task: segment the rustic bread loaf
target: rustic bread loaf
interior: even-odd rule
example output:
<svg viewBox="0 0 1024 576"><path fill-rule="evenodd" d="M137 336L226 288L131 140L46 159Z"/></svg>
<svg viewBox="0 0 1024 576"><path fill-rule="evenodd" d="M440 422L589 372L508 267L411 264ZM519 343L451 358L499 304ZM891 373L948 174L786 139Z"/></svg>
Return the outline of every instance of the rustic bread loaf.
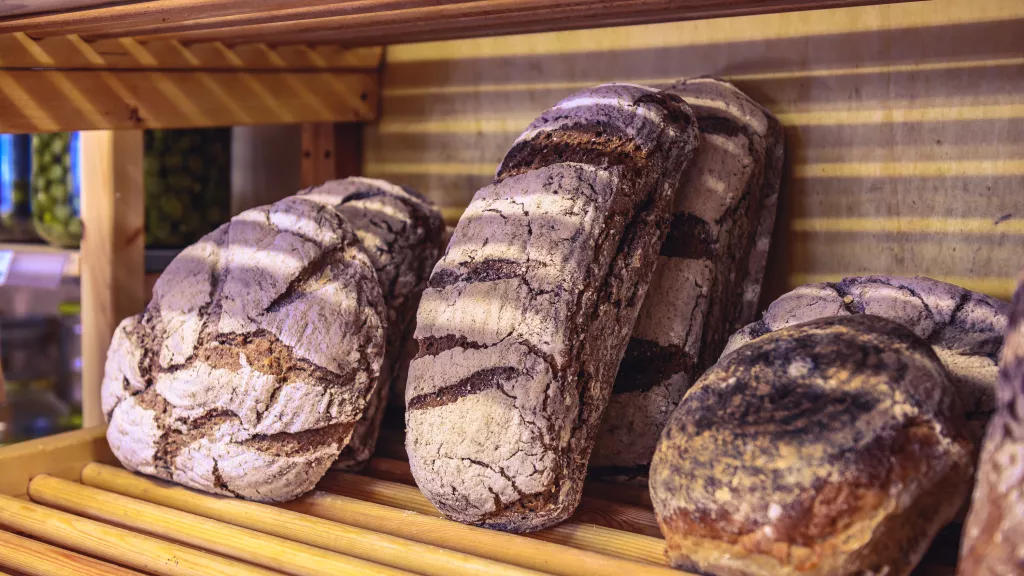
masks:
<svg viewBox="0 0 1024 576"><path fill-rule="evenodd" d="M965 576L1001 576L1021 573L1024 562L1024 352L1024 272L1022 272L1005 335L1005 344L1000 355L997 406L984 438L973 497L964 532L958 574Z"/></svg>
<svg viewBox="0 0 1024 576"><path fill-rule="evenodd" d="M418 357L411 363L406 398L407 447L411 468L420 489L443 513L456 520L517 532L541 529L566 519L577 506L595 434L667 228L673 194L700 137L691 111L680 98L641 86L619 84L601 86L576 93L545 112L520 136L499 167L495 183L478 191L457 226L446 253L433 271L417 316Z"/></svg>
<svg viewBox="0 0 1024 576"><path fill-rule="evenodd" d="M706 574L745 576L876 574L906 575L914 568L937 531L953 518L969 487L973 447L954 387L945 368L927 344L903 326L878 316L861 315L821 319L780 330L744 346L709 369L685 396L664 431L652 463L650 485L655 510L666 540L668 558L674 567Z"/></svg>
<svg viewBox="0 0 1024 576"><path fill-rule="evenodd" d="M623 359L590 462L591 475L608 480L646 482L652 455L665 422L694 379L717 359L730 334L755 319L778 198L784 150L782 126L770 113L729 83L712 78L697 78L679 82L667 90L682 97L695 112L701 135L701 145L676 194L669 233L660 251L656 270Z"/></svg>
<svg viewBox="0 0 1024 576"><path fill-rule="evenodd" d="M378 375L384 351L385 308L374 270L354 231L334 209L293 196L272 205L245 211L179 254L156 283L152 300L142 314L124 320L116 331L108 354L101 401L109 425L107 436L112 451L126 468L171 480L199 490L263 501L285 501L310 490L340 454L365 410Z"/></svg>
<svg viewBox="0 0 1024 576"><path fill-rule="evenodd" d="M412 339L415 311L431 270L441 255L444 224L439 210L430 202L415 192L382 180L358 177L353 177L328 183L299 192L300 197L334 207L353 227L375 270L386 306L387 320L385 355L377 385L362 419L358 423L347 446L343 449L334 467L347 470L357 470L363 467L373 453L387 401L390 387L404 395L406 371L399 366L404 356L407 364L409 354L403 350L407 347L416 348Z"/></svg>
<svg viewBox="0 0 1024 576"><path fill-rule="evenodd" d="M863 276L846 278L836 283L821 283L802 286L782 296L771 304L761 319L747 326L732 336L723 354L727 354L757 337L784 327L822 317L855 314L870 314L884 317L901 323L929 343L946 366L956 385L962 406L978 441L995 406L997 368L997 360L1008 315L1008 303L946 283L922 277Z"/></svg>

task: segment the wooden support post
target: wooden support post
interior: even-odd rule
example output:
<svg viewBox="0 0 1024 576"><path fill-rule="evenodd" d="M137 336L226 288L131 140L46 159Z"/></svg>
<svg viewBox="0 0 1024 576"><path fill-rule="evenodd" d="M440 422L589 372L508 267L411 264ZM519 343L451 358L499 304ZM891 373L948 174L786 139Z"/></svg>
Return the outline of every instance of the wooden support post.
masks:
<svg viewBox="0 0 1024 576"><path fill-rule="evenodd" d="M321 184L336 177L335 150L335 132L333 123L311 123L302 125L301 184L304 188Z"/></svg>
<svg viewBox="0 0 1024 576"><path fill-rule="evenodd" d="M143 143L141 131L87 131L80 134L82 150L82 212L84 232L81 248L82 349L83 353L83 418L85 427L103 424L103 417L100 404L100 389L107 350L116 326L124 318L142 311L144 307L144 222Z"/></svg>
<svg viewBox="0 0 1024 576"><path fill-rule="evenodd" d="M335 178L343 178L362 175L363 153L363 123L336 123L335 128Z"/></svg>

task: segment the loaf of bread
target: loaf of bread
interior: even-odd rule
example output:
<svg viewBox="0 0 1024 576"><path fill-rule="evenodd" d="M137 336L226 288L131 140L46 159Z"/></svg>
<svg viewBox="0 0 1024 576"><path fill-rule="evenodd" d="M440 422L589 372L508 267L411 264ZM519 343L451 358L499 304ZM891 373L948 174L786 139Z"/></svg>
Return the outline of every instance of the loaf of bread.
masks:
<svg viewBox="0 0 1024 576"><path fill-rule="evenodd" d="M954 285L922 277L863 276L846 278L839 282L812 284L800 287L784 295L771 304L761 319L747 326L732 336L723 355L766 333L813 319L837 315L870 314L884 317L903 324L930 344L949 371L956 385L966 416L974 431L976 441L980 440L986 424L994 409L997 373L997 356L1001 347L1009 309L1007 303Z"/></svg>
<svg viewBox="0 0 1024 576"><path fill-rule="evenodd" d="M697 78L677 83L667 90L682 97L694 110L701 134L700 147L677 192L669 234L660 251L656 270L617 376L606 414L601 424L590 463L590 475L609 480L645 483L656 444L669 416L697 375L715 362L730 335L755 319L773 225L781 177L784 147L782 127L773 115L729 83L713 78Z"/></svg>
<svg viewBox="0 0 1024 576"><path fill-rule="evenodd" d="M142 314L124 320L117 329L109 350L101 392L110 448L125 467L205 491L263 501L290 500L311 489L343 450L366 408L378 377L385 346L385 307L374 269L353 229L333 208L293 196L274 204L245 211L179 254L156 283L152 300Z"/></svg>
<svg viewBox="0 0 1024 576"><path fill-rule="evenodd" d="M651 469L651 495L672 566L704 574L739 576L811 576L861 574L909 575L938 530L953 518L969 488L973 446L952 381L930 346L902 325L876 316L858 315L821 319L779 330L736 350L707 371L689 391L671 417L656 450Z"/></svg>
<svg viewBox="0 0 1024 576"><path fill-rule="evenodd" d="M1024 563L1024 271L1013 302L999 365L997 407L984 438L973 497L963 536L958 574L965 576L999 576L1021 574Z"/></svg>
<svg viewBox="0 0 1024 576"><path fill-rule="evenodd" d="M446 253L433 272L418 311L416 337L420 351L411 364L406 395L407 450L413 475L424 494L447 516L460 521L515 532L537 530L565 520L577 506L595 434L668 225L673 194L699 139L695 117L679 97L640 86L614 83L574 93L541 115L517 140L498 168L495 183L478 191L457 226Z"/></svg>
<svg viewBox="0 0 1024 576"><path fill-rule="evenodd" d="M440 212L434 205L414 191L377 179L353 177L334 181L299 192L300 197L334 207L353 227L375 270L386 306L387 322L385 355L376 389L364 414L334 466L339 469L358 470L366 464L374 450L390 389L394 387L404 394L406 371L398 364L404 360L407 364L409 355L405 348L415 348L411 330L419 300L431 271L441 254L444 225Z"/></svg>

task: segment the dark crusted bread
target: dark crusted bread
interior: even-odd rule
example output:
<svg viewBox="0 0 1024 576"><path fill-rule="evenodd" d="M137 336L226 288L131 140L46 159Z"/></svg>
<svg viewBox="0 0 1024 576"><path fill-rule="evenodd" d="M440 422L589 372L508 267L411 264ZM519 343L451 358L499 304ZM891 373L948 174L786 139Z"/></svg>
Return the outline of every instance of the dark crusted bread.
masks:
<svg viewBox="0 0 1024 576"><path fill-rule="evenodd" d="M676 194L670 230L658 258L657 267L620 368L590 462L590 475L609 480L646 482L651 458L665 422L695 378L716 361L730 334L755 319L778 198L784 150L782 127L773 115L729 83L713 78L695 78L677 83L667 90L682 97L693 109L701 134L701 145Z"/></svg>
<svg viewBox="0 0 1024 576"><path fill-rule="evenodd" d="M673 567L720 576L884 574L894 576L909 574L938 530L952 519L969 487L973 447L954 387L943 365L926 343L900 324L873 315L825 318L780 330L742 347L707 371L685 396L664 431L652 463L650 486L655 510L666 541L668 557Z"/></svg>
<svg viewBox="0 0 1024 576"><path fill-rule="evenodd" d="M362 419L357 424L350 440L335 464L335 468L357 470L363 467L373 453L390 390L393 386L397 393L404 396L406 371L399 364L404 358L407 364L409 354L403 352L406 347L416 348L412 338L416 308L432 268L441 255L444 225L440 212L430 201L413 191L382 180L358 177L353 177L328 183L299 192L300 197L334 207L353 227L374 267L386 306L387 322L385 355L377 385Z"/></svg>
<svg viewBox="0 0 1024 576"><path fill-rule="evenodd" d="M339 455L364 412L377 379L384 350L385 308L374 270L353 229L333 208L292 196L275 204L245 211L179 254L154 285L153 299L142 314L125 319L116 331L108 354L102 389L102 406L109 425L107 436L112 451L126 468L167 479L205 491L263 501L290 500L311 489Z"/></svg>
<svg viewBox="0 0 1024 576"><path fill-rule="evenodd" d="M958 574L965 576L993 576L1016 575L1024 573L1024 272L1021 273L1019 286L1015 295L999 364L998 393L996 411L987 429L981 453L974 493L964 532Z"/></svg>
<svg viewBox="0 0 1024 576"><path fill-rule="evenodd" d="M855 314L872 314L900 322L928 342L948 369L957 388L967 419L975 431L975 441L980 440L985 426L995 407L997 368L997 356L1001 347L1009 309L1008 303L949 284L923 277L864 276L846 278L836 283L811 284L797 288L773 302L760 320L747 326L732 336L723 354L727 354L757 337L784 327L822 317Z"/></svg>
<svg viewBox="0 0 1024 576"><path fill-rule="evenodd" d="M411 468L420 489L443 513L456 520L517 532L537 530L565 520L577 507L596 430L667 229L673 193L700 137L691 111L680 98L638 85L603 85L574 94L546 112L521 135L499 167L494 184L479 190L459 222L444 257L435 268L418 312L416 336L420 355L411 363L406 398L407 447Z"/></svg>

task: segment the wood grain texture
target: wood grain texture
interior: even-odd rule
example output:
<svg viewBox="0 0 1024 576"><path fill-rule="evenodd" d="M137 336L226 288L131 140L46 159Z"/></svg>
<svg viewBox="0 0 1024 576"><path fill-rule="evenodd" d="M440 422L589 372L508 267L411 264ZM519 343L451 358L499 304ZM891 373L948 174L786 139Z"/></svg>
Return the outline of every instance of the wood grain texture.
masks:
<svg viewBox="0 0 1024 576"><path fill-rule="evenodd" d="M534 572L456 552L438 555L435 549L412 539L406 539L371 526L342 521L333 522L287 510L231 498L220 498L199 493L168 483L146 478L112 466L91 463L82 470L83 484L171 509L264 533L397 568L435 576L482 573L510 576L525 576ZM294 510L294 505L307 497L282 506Z"/></svg>
<svg viewBox="0 0 1024 576"><path fill-rule="evenodd" d="M14 497L26 495L30 479L37 474L46 473L69 480L78 480L83 466L93 461L112 464L117 462L107 444L105 437L106 426L99 426L23 442L0 449L0 494Z"/></svg>
<svg viewBox="0 0 1024 576"><path fill-rule="evenodd" d="M525 535L527 537L617 557L633 561L655 564L665 564L663 539L625 532L601 526L573 521L568 521L553 527ZM349 474L331 472L323 479L318 487L324 491L356 499L410 511L439 518L444 517L422 494L416 487Z"/></svg>
<svg viewBox="0 0 1024 576"><path fill-rule="evenodd" d="M310 123L302 125L301 185L304 188L315 186L336 178L336 162L337 146L335 136L334 123Z"/></svg>
<svg viewBox="0 0 1024 576"><path fill-rule="evenodd" d="M7 496L0 496L0 526L67 549L83 553L149 573L165 576L269 576L281 573L224 558L98 522Z"/></svg>
<svg viewBox="0 0 1024 576"><path fill-rule="evenodd" d="M142 177L143 144L141 131L90 131L81 133L80 140L83 152L82 171L82 217L84 233L81 248L81 277L82 295L83 421L86 428L104 423L100 404L100 389L108 347L116 327L123 318L141 312L145 306L144 295L144 193Z"/></svg>
<svg viewBox="0 0 1024 576"><path fill-rule="evenodd" d="M143 533L270 569L298 576L332 576L340 571L355 575L400 575L409 573L296 542L120 495L43 474L34 477L29 486L29 495L35 502L130 530Z"/></svg>
<svg viewBox="0 0 1024 576"><path fill-rule="evenodd" d="M51 576L55 574L74 574L78 576L130 576L140 574L135 571L126 569L30 539L0 530L0 568L12 569L27 576Z"/></svg>
<svg viewBox="0 0 1024 576"><path fill-rule="evenodd" d="M1024 180L1024 53L1018 31L1024 18L1024 6L1012 0L936 0L924 2L595 30L403 45L387 48L380 123L365 130L365 174L417 188L439 204L452 222L477 189L491 181L496 165L518 133L542 110L581 87L611 80L665 86L681 78L709 74L730 80L775 113L786 128L788 160L761 307L797 285L865 274L924 275L1007 300L1015 287L1014 272L1024 266L1024 254L1020 250L1022 213L1019 192Z"/></svg>

